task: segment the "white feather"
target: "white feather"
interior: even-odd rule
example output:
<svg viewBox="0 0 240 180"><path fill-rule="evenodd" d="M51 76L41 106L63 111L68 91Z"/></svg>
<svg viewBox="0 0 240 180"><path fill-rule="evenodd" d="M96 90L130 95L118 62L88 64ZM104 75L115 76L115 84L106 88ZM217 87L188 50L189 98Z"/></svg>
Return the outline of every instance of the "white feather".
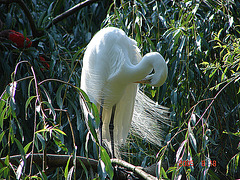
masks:
<svg viewBox="0 0 240 180"><path fill-rule="evenodd" d="M102 101L103 113L103 140L110 144L109 124L112 111L112 107L116 104L116 109L114 119L114 143L116 147L124 143L127 137L131 125L132 119L134 119L132 125L135 133L139 134L145 138L151 136L148 140L153 143L156 138L156 132L161 130L158 122L161 121L165 122L166 118L167 109L165 108L160 109L152 105L155 103L138 90L136 82L138 82L143 79L152 85L159 86L165 82L167 75L167 66L162 56L158 53L148 53L142 58L136 42L130 38L120 29L112 27L108 27L101 30L94 36L87 47L83 60L83 64L81 80L81 89L84 90L92 102L96 104L99 109ZM149 75L152 71L154 69L154 74ZM152 116L145 112L151 112ZM136 92L137 94L137 98L135 102ZM135 111L134 108L134 102L135 104Z"/></svg>

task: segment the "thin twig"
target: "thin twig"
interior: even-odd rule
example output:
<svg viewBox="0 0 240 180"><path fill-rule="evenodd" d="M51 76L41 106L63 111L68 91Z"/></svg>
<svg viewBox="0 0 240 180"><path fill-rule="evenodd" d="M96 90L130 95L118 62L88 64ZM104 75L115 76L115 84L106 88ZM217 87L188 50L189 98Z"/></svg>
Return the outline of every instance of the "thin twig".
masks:
<svg viewBox="0 0 240 180"><path fill-rule="evenodd" d="M235 78L233 79L226 84L225 84L223 88L219 90L217 94L215 95L210 103L203 113L202 115L197 122L194 127L196 127L196 126L203 118L207 111L212 105L220 93L231 83L235 80Z"/></svg>
<svg viewBox="0 0 240 180"><path fill-rule="evenodd" d="M35 77L33 76L27 76L27 77L19 79L20 80L15 80L14 82L18 83L19 82L27 79L31 79ZM5 89L1 95L0 97L0 101L1 101L3 96L6 91L6 88ZM9 86L9 85L13 82L10 83L5 87Z"/></svg>
<svg viewBox="0 0 240 180"><path fill-rule="evenodd" d="M67 17L73 14L82 8L98 1L99 0L87 0L83 2L81 2L68 10L59 15L52 20L52 22L47 25L46 29L49 29L52 25L57 23Z"/></svg>

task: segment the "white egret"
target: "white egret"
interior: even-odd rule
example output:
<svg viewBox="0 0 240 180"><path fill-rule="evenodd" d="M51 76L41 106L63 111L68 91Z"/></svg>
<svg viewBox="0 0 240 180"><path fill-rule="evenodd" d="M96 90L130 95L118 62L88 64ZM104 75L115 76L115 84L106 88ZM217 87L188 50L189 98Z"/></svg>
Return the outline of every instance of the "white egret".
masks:
<svg viewBox="0 0 240 180"><path fill-rule="evenodd" d="M84 90L94 104L96 104L100 112L100 117L102 120L102 140L106 142L108 146L112 148L112 153L114 157L114 149L125 142L133 119L133 128L136 133L142 136L146 136L147 140L154 142L155 132L160 131L160 129L153 129L159 127L159 122L165 122L166 118L167 109L163 107L158 106L138 89L137 83L147 83L153 86L162 86L167 77L168 69L164 59L158 52L151 52L142 57L141 56L136 41L130 38L120 29L113 27L108 27L97 32L88 45L83 60L83 65L81 79L81 89Z"/></svg>

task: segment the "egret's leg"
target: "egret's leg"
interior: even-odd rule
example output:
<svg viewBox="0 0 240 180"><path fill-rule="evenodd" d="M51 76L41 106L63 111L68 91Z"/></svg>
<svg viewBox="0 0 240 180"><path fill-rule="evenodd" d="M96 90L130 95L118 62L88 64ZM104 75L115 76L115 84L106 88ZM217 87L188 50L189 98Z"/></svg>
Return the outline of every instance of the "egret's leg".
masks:
<svg viewBox="0 0 240 180"><path fill-rule="evenodd" d="M116 106L116 103L112 108L111 118L109 126L109 130L111 141L112 154L112 158L115 158L114 149L114 118Z"/></svg>
<svg viewBox="0 0 240 180"><path fill-rule="evenodd" d="M102 128L103 124L102 120L103 106L104 100L103 99L101 100L100 109L99 115L100 119L99 130L100 140L100 144L102 147Z"/></svg>

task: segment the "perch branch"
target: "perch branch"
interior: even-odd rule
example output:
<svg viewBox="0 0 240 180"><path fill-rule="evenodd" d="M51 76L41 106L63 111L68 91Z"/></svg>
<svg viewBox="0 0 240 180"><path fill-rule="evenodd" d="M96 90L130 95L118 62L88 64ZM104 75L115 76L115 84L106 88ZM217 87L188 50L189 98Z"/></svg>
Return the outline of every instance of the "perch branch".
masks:
<svg viewBox="0 0 240 180"><path fill-rule="evenodd" d="M46 157L47 172L51 172L54 168L61 167L66 166L66 165L70 157L70 167L73 166L73 162L74 160L72 155L64 155L50 154L46 154ZM156 180L157 178L145 172L143 168L135 166L122 160L116 159L111 159L112 164L121 166L122 167L133 172L137 176L147 180ZM76 163L77 168L82 167L81 163L83 163L88 170L92 169L93 171L97 172L98 162L99 161L94 159L78 156L76 157L78 161ZM33 162L39 166L43 166L43 156L45 156L43 153L35 153L26 156L26 162L27 166L31 161L31 156L33 158ZM18 166L22 159L21 155L14 155L9 157L10 162L14 165ZM117 176L121 179L127 179L128 174L124 171L119 171ZM4 162L6 158L4 157L5 158L0 158L0 162L3 166L5 164Z"/></svg>
<svg viewBox="0 0 240 180"><path fill-rule="evenodd" d="M73 159L71 155L64 155L50 154L46 154L46 159L47 167L52 168L50 169L55 168L63 166L67 166L66 165L68 161L70 157L71 158L70 163L70 165L73 165ZM77 159L81 161L88 169L92 168L94 171L98 171L97 170L98 161L96 160L84 157L77 156ZM42 166L44 154L40 153L37 153L32 155L34 163L40 166ZM22 159L21 155L12 155L14 156L10 156L10 162L15 165L18 166L21 159ZM0 158L0 163L4 164L5 158ZM77 166L81 168L81 164L78 160L77 162ZM30 163L30 159L32 158L26 158L27 164ZM30 157L29 155L28 157Z"/></svg>
<svg viewBox="0 0 240 180"><path fill-rule="evenodd" d="M53 24L55 24L60 21L69 16L73 14L82 8L91 4L98 1L99 0L87 0L83 2L81 2L68 10L59 15L52 20L52 22L47 25L46 29L50 28Z"/></svg>
<svg viewBox="0 0 240 180"><path fill-rule="evenodd" d="M144 171L143 172L143 168L138 166L135 166L129 163L119 159L111 159L112 164L116 164L126 168L134 173L136 173L139 177L140 175L143 179L150 180L157 180L157 178L149 174Z"/></svg>

